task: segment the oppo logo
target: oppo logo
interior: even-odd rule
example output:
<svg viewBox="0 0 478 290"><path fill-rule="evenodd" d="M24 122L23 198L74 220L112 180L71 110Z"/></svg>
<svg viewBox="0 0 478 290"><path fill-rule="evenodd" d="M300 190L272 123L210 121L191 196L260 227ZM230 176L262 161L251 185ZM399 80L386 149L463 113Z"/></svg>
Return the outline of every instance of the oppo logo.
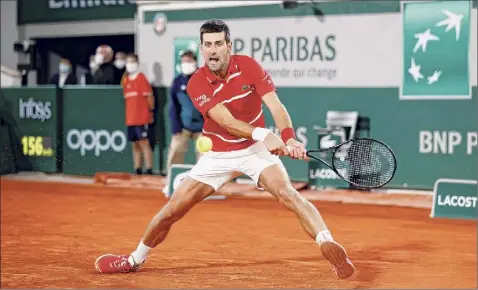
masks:
<svg viewBox="0 0 478 290"><path fill-rule="evenodd" d="M80 150L81 157L82 156L86 155L86 152L93 151L95 156L100 156L101 152L112 150L115 152L122 152L126 147L127 143L127 139L124 133L118 130L111 132L103 129L94 131L90 129L80 130L76 129L72 129L68 131L66 140L68 148L75 150Z"/></svg>

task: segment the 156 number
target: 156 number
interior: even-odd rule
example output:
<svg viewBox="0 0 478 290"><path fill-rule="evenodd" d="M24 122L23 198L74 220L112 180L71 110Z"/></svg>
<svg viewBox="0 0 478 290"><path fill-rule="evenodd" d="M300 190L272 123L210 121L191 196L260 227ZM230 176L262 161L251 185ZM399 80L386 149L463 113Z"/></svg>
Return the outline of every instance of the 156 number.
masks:
<svg viewBox="0 0 478 290"><path fill-rule="evenodd" d="M39 136L24 136L21 141L23 146L23 154L29 156L43 156L44 151L43 144L43 137Z"/></svg>

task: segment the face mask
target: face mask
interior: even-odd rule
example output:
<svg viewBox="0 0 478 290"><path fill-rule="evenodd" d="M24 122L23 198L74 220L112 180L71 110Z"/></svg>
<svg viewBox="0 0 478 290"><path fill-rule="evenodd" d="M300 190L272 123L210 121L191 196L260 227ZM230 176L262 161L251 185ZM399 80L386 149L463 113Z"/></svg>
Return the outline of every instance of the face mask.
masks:
<svg viewBox="0 0 478 290"><path fill-rule="evenodd" d="M95 62L99 65L101 65L102 64L104 60L104 56L101 54L96 54L95 57Z"/></svg>
<svg viewBox="0 0 478 290"><path fill-rule="evenodd" d="M136 72L138 68L138 64L136 63L131 62L127 62L126 65L126 71L130 74L134 73Z"/></svg>
<svg viewBox="0 0 478 290"><path fill-rule="evenodd" d="M97 69L97 67L98 67L96 62L95 61L91 61L89 65L90 69L91 70L93 71Z"/></svg>
<svg viewBox="0 0 478 290"><path fill-rule="evenodd" d="M59 71L62 73L67 73L71 70L70 69L69 65L61 63L59 66Z"/></svg>
<svg viewBox="0 0 478 290"><path fill-rule="evenodd" d="M115 66L119 69L121 69L125 67L125 60L118 59L116 60L115 61Z"/></svg>
<svg viewBox="0 0 478 290"><path fill-rule="evenodd" d="M190 75L194 73L197 69L197 67L196 63L183 62L182 64L181 62L181 70L184 75Z"/></svg>

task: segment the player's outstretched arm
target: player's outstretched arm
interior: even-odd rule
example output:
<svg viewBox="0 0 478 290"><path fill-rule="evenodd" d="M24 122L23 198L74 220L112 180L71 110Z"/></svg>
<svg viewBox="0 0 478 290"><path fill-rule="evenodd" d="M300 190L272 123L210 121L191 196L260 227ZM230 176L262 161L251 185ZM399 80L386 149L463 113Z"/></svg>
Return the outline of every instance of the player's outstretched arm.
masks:
<svg viewBox="0 0 478 290"><path fill-rule="evenodd" d="M247 56L238 56L244 63L248 63L243 68L244 73L253 84L258 95L261 96L262 102L264 102L271 112L276 125L279 128L281 137L284 143L289 147L287 151L291 150L288 154L291 158L300 159L307 159L306 153L304 145L299 142L295 139L295 132L292 125L291 119L287 111L277 96L275 86L270 76L256 60Z"/></svg>
<svg viewBox="0 0 478 290"><path fill-rule="evenodd" d="M291 118L287 110L278 97L275 91L272 91L265 94L262 98L262 100L266 105L270 111L276 125L281 133L282 140L286 143L290 150L290 157L297 159L308 159L306 153L305 146L299 142L295 138L295 134L292 123Z"/></svg>
<svg viewBox="0 0 478 290"><path fill-rule="evenodd" d="M289 155L288 150L283 141L279 137L269 130L264 128L255 127L245 122L236 119L224 105L220 103L218 103L207 112L208 116L222 127L227 130L230 134L241 138L245 138L263 142L271 153L278 155Z"/></svg>
<svg viewBox="0 0 478 290"><path fill-rule="evenodd" d="M272 92L267 93L262 97L262 101L264 102L270 111L274 120L274 121L280 132L282 132L286 129L293 128L293 125L289 114L286 108L281 102L278 97L275 91L270 91ZM283 140L286 142L290 141L290 139L294 139L292 135L288 140Z"/></svg>

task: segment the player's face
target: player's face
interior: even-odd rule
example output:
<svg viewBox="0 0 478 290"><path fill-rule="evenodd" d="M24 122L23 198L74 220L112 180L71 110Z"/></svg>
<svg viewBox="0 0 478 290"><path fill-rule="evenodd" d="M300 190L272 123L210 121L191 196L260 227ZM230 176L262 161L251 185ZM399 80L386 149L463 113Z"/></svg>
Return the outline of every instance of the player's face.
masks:
<svg viewBox="0 0 478 290"><path fill-rule="evenodd" d="M203 41L201 46L201 50L206 64L212 72L218 72L226 70L228 66L229 62L229 57L231 53L232 49L232 43L225 41L225 32L221 32L217 33L203 33Z"/></svg>

